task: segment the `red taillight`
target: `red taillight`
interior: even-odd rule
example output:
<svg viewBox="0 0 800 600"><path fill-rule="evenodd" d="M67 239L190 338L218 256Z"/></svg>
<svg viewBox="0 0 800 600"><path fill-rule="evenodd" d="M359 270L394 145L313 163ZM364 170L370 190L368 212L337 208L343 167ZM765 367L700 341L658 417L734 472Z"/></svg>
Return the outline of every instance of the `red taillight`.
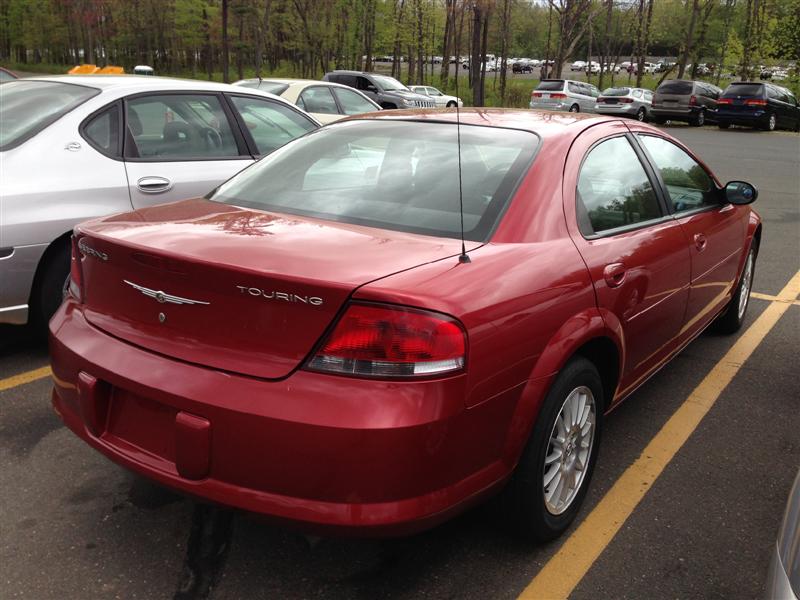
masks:
<svg viewBox="0 0 800 600"><path fill-rule="evenodd" d="M729 98L720 98L718 101L718 105L731 105L733 104L733 100Z"/></svg>
<svg viewBox="0 0 800 600"><path fill-rule="evenodd" d="M537 97L538 98L542 97L542 93L538 92L532 92L531 96L533 97Z"/></svg>
<svg viewBox="0 0 800 600"><path fill-rule="evenodd" d="M620 98L619 101L621 103L632 103L634 99L630 98Z"/></svg>
<svg viewBox="0 0 800 600"><path fill-rule="evenodd" d="M745 105L752 106L765 106L767 105L767 101L763 99L747 99L744 101Z"/></svg>
<svg viewBox="0 0 800 600"><path fill-rule="evenodd" d="M82 267L81 263L82 259L82 254L79 248L79 238L73 235L71 239L71 254L70 273L69 292L72 297L79 302L83 302L83 282Z"/></svg>
<svg viewBox="0 0 800 600"><path fill-rule="evenodd" d="M563 99L567 98L567 95L562 93L557 93L553 94L550 94L550 98L559 99Z"/></svg>
<svg viewBox="0 0 800 600"><path fill-rule="evenodd" d="M599 97L596 99L596 103L599 104L604 103L605 101L605 99L601 97Z"/></svg>
<svg viewBox="0 0 800 600"><path fill-rule="evenodd" d="M696 105L697 103L697 99L695 95L691 95L690 99L689 100L689 105Z"/></svg>
<svg viewBox="0 0 800 600"><path fill-rule="evenodd" d="M462 326L452 318L442 314L410 308L367 304L351 304L308 364L310 370L369 377L400 377L436 375L460 370L465 366L466 344L466 335Z"/></svg>

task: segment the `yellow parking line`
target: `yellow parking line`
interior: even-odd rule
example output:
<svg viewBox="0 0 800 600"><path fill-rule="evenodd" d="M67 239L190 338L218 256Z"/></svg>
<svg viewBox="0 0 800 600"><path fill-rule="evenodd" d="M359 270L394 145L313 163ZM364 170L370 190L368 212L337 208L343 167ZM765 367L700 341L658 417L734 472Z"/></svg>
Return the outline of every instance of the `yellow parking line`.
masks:
<svg viewBox="0 0 800 600"><path fill-rule="evenodd" d="M637 459L620 477L592 511L549 560L520 595L520 599L533 600L567 598L611 541L664 469L683 445L745 362L800 294L800 271L798 271L780 293L739 338L654 437Z"/></svg>
<svg viewBox="0 0 800 600"><path fill-rule="evenodd" d="M48 366L30 371L9 377L4 379L0 379L0 392L9 389L38 380L47 377L51 375L51 370L49 366Z"/></svg>
<svg viewBox="0 0 800 600"><path fill-rule="evenodd" d="M780 298L776 296L754 292L751 292L751 297L756 299L765 300L773 302L783 302L800 306L800 301L794 299Z"/></svg>

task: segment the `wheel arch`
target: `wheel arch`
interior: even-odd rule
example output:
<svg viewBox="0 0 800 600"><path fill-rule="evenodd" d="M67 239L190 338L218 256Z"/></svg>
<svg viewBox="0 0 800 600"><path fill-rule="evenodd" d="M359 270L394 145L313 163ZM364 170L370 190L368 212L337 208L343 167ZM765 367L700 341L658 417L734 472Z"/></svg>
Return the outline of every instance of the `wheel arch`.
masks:
<svg viewBox="0 0 800 600"><path fill-rule="evenodd" d="M56 237L47 247L38 262L29 293L29 298L28 302L29 308L29 323L33 313L37 292L42 284L42 278L45 267L56 253L61 249L69 246L72 230L70 230Z"/></svg>

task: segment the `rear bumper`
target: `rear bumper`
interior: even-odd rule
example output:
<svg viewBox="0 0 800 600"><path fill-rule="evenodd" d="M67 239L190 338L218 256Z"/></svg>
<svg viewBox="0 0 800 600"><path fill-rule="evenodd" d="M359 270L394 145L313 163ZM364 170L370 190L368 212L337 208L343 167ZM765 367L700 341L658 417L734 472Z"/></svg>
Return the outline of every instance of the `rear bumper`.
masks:
<svg viewBox="0 0 800 600"><path fill-rule="evenodd" d="M616 105L600 104L595 105L595 111L599 114L609 114L635 116L640 107L633 104L618 104Z"/></svg>
<svg viewBox="0 0 800 600"><path fill-rule="evenodd" d="M766 124L769 118L768 112L764 110L753 111L749 112L725 111L718 110L717 115L717 122L724 124L728 124L754 126L762 126Z"/></svg>
<svg viewBox="0 0 800 600"><path fill-rule="evenodd" d="M551 103L535 102L531 101L529 104L529 108L537 110L548 110L553 111L568 112L571 106L578 102L565 102Z"/></svg>
<svg viewBox="0 0 800 600"><path fill-rule="evenodd" d="M671 120L686 121L695 118L700 111L701 107L672 108L652 107L649 112L653 117ZM713 115L707 110L706 118L712 119Z"/></svg>
<svg viewBox="0 0 800 600"><path fill-rule="evenodd" d="M297 371L282 381L267 381L223 372L158 356L105 334L87 323L76 303L66 300L50 323L53 378L53 406L68 427L85 442L119 464L167 486L204 499L286 521L314 531L363 535L403 535L429 528L476 503L500 487L514 467L501 459L521 385L467 410L464 405L466 375L414 383L369 381Z"/></svg>

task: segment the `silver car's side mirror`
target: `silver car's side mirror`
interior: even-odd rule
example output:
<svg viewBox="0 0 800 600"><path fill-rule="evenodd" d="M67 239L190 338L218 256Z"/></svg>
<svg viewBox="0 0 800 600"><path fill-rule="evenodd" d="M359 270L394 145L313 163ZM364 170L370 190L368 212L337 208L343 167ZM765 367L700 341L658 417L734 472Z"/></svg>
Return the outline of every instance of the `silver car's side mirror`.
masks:
<svg viewBox="0 0 800 600"><path fill-rule="evenodd" d="M754 202L758 196L758 191L752 184L742 181L730 181L725 186L724 191L726 200L732 204L737 205L745 205Z"/></svg>

